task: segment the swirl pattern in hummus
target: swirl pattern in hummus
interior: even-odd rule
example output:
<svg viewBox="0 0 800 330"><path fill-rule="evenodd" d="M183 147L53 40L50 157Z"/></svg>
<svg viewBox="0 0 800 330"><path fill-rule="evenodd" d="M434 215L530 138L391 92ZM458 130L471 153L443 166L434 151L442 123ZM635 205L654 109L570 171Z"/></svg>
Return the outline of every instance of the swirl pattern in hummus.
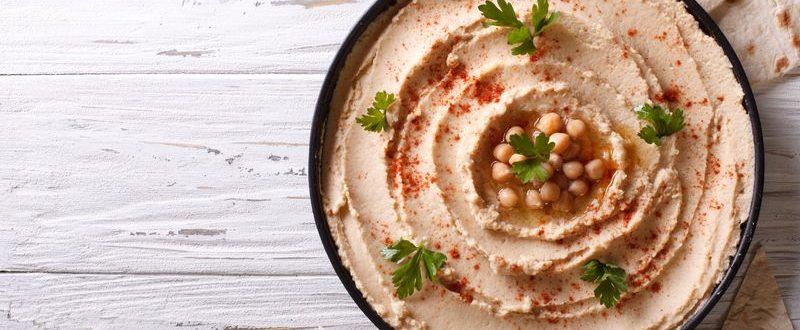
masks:
<svg viewBox="0 0 800 330"><path fill-rule="evenodd" d="M702 302L720 278L739 239L739 224L746 218L753 187L753 144L750 123L742 105L743 94L720 47L701 31L680 2L672 0L551 1L551 7L563 13L557 24L536 41L539 50L535 56L512 56L503 29L482 27L476 1L418 1L401 3L371 26L351 55L337 85L325 139L322 195L329 223L341 257L365 297L386 321L397 328L469 329L542 328L556 324L568 328L619 329L673 328L682 323ZM590 123L597 150L614 166L599 195L570 214L516 211L500 208L486 170L492 147L513 118L538 116L549 111ZM403 300L396 299L390 277L396 266L383 260L379 253L386 244L403 238L425 243L449 256L438 286L427 283L422 291ZM604 309L593 296L593 286L580 280L581 266L592 258L611 261L628 271L630 290L614 309ZM632 108L646 102L667 104L685 109L687 127L659 146L647 144L635 135L645 123L637 119ZM388 111L392 130L379 134L364 131L354 121L370 104L374 93L383 90L397 94L399 101ZM513 1L520 17L528 16L531 1Z"/></svg>

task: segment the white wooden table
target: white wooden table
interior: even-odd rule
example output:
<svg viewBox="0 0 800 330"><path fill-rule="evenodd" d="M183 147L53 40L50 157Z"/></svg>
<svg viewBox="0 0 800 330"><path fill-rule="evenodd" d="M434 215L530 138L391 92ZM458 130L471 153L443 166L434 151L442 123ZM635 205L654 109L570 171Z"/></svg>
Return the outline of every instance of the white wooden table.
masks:
<svg viewBox="0 0 800 330"><path fill-rule="evenodd" d="M143 329L351 328L372 328L344 290L322 250L311 213L307 187L307 144L314 104L327 68L345 35L372 1L324 0L147 0L123 1L1 0L0 5L0 329L56 328ZM767 153L766 195L757 238L764 241L795 325L800 326L800 146L800 75L796 73L759 94ZM717 328L730 299L728 295L703 326Z"/></svg>

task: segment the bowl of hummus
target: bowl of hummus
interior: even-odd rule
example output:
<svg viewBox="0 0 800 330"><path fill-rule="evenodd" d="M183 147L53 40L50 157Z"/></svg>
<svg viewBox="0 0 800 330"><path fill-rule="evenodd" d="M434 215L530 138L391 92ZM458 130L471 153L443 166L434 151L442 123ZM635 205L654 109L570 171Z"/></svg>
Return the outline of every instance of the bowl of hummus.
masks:
<svg viewBox="0 0 800 330"><path fill-rule="evenodd" d="M647 329L693 328L701 322L729 286L748 249L757 220L763 184L763 144L755 101L741 64L722 33L695 1L660 0L640 1L607 0L377 1L357 24L342 46L322 87L313 123L310 153L310 183L312 206L322 241L335 270L355 302L378 328L415 329L536 329L540 328Z"/></svg>

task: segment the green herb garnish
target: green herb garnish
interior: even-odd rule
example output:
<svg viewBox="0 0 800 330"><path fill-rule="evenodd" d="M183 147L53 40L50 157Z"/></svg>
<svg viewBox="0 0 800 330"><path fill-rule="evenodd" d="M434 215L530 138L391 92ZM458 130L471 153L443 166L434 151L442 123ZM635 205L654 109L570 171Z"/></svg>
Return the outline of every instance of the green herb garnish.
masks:
<svg viewBox="0 0 800 330"><path fill-rule="evenodd" d="M389 125L386 114L387 109L396 101L395 94L388 94L384 90L375 94L372 107L368 108L366 114L356 119L357 122L366 130L372 132L381 132L389 129Z"/></svg>
<svg viewBox="0 0 800 330"><path fill-rule="evenodd" d="M541 182L546 182L551 175L541 164L547 162L550 156L550 152L555 148L555 143L550 142L550 139L544 134L538 134L534 142L526 135L517 135L511 135L509 143L517 153L527 157L527 160L514 163L511 170L523 183L528 183L534 180Z"/></svg>
<svg viewBox="0 0 800 330"><path fill-rule="evenodd" d="M392 245L386 247L381 251L381 255L386 259L401 266L392 273L392 281L396 289L397 295L400 299L404 299L422 288L422 278L420 270L420 262L425 270L426 277L435 283L438 270L443 266L447 258L444 254L429 250L422 244L418 247L408 240L402 239L400 241Z"/></svg>
<svg viewBox="0 0 800 330"><path fill-rule="evenodd" d="M646 120L650 125L642 128L638 135L649 144L661 145L661 137L669 136L679 131L685 127L684 116L684 112L680 109L676 109L672 111L668 111L658 105L643 104L634 110L639 119Z"/></svg>
<svg viewBox="0 0 800 330"><path fill-rule="evenodd" d="M616 305L620 298L621 294L628 291L626 273L624 269L612 264L605 264L597 260L591 260L582 267L584 271L581 277L582 280L597 284L597 286L594 292L596 298L607 308L611 308Z"/></svg>
<svg viewBox="0 0 800 330"><path fill-rule="evenodd" d="M533 31L517 18L517 15L512 5L508 2L504 0L498 0L497 6L492 2L487 0L485 4L478 6L478 8L482 14L487 20L483 22L483 27L495 26L512 28L507 37L508 45L518 45L512 48L512 55L531 55L538 51L533 40L554 24L560 16L560 12L554 12L549 15L549 4L548 0L538 0L538 4L533 6L532 11L532 19Z"/></svg>

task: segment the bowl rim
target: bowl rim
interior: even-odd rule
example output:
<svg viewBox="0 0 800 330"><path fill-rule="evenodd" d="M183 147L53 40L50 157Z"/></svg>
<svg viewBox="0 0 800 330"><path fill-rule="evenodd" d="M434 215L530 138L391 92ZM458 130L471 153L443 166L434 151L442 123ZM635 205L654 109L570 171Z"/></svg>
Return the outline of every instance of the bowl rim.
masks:
<svg viewBox="0 0 800 330"><path fill-rule="evenodd" d="M308 165L309 169L309 186L312 210L319 235L327 255L336 274L353 300L365 315L380 329L392 329L367 301L356 285L349 271L341 261L336 243L332 236L322 204L321 189L323 150L325 131L327 124L331 101L338 81L340 70L344 67L351 51L367 28L385 11L397 4L397 0L376 0L362 16L351 30L336 54L323 82L315 108L310 137ZM681 327L681 329L693 329L698 326L718 302L731 284L742 264L752 242L762 203L764 179L764 150L762 128L753 91L742 65L733 48L718 26L704 9L694 0L679 0L683 3L689 13L698 21L700 29L715 40L731 63L734 75L744 91L743 105L749 116L754 143L754 185L748 220L740 224L740 240L729 266L709 297L695 308L694 312Z"/></svg>

